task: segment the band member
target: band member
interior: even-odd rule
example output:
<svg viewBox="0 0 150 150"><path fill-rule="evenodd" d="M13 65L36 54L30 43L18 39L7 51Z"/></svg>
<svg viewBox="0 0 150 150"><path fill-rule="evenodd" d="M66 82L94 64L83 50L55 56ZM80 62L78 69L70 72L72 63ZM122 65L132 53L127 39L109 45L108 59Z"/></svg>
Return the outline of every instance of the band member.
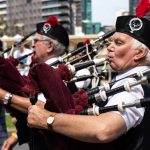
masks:
<svg viewBox="0 0 150 150"><path fill-rule="evenodd" d="M82 146L88 149L95 150L99 148L112 150L136 150L149 148L144 146L145 138L144 131L146 126L145 126L145 108L127 108L124 113L113 111L104 113L98 116L90 116L72 115L61 113L56 113L52 111L48 111L44 109L37 106L30 106L28 113L28 125L31 127L39 128L48 130L52 133L62 134L62 138L66 137L74 139L84 143ZM112 38L112 43L108 47L108 55L109 61L111 68L118 72L118 75L116 76L116 80L125 77L138 71L142 71L150 68L150 35L150 21L144 18L139 18L136 16L122 16L117 18L116 25L116 31ZM131 92L126 92L126 91L118 93L108 98L107 106L108 106L120 103L121 101L128 102L133 102L137 99L144 98L144 91L141 85L138 85L132 88ZM119 81L114 84L112 88L114 88L123 85L126 80L131 83L135 81L135 79L131 77ZM78 149L75 146L74 149ZM51 140L48 141L51 142Z"/></svg>
<svg viewBox="0 0 150 150"><path fill-rule="evenodd" d="M1 70L1 85L2 85L0 89L0 101L1 103L10 107L18 111L17 120L17 126L19 121L23 123L19 123L18 130L22 130L19 132L17 132L18 134L19 145L24 143L29 142L29 132L26 128L26 120L26 115L28 108L31 104L31 103L28 96L25 91L26 85L26 80L14 70L13 72L13 70L13 66L10 65L9 64L9 62L5 61L5 59L3 63L3 58L1 58L1 66L0 64ZM65 29L65 28L60 25L55 16L51 16L46 22L44 22L37 24L37 32L34 37L34 41L33 46L35 53L35 59L40 63L46 63L48 64L56 60L58 56L62 55L67 51L69 43L69 39L68 34ZM39 94L38 98L37 105L44 107L46 99L42 94ZM44 144L43 146L41 143L42 148L46 150L47 149ZM41 142L43 139L42 137L37 144ZM5 75L2 74L5 69ZM55 81L56 77L54 78L53 76L53 81ZM52 76L56 73L51 73ZM39 147L35 147L41 149L40 145ZM8 65L10 66L8 70ZM11 71L10 71L10 67L12 69ZM12 77L12 72L14 73ZM25 117L21 117L24 115ZM1 88L4 87L3 89Z"/></svg>

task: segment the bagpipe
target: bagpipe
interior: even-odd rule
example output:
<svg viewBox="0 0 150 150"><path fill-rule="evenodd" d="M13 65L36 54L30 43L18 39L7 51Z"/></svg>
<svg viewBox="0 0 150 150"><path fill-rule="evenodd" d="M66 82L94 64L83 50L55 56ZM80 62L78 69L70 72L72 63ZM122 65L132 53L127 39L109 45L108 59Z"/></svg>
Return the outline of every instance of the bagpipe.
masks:
<svg viewBox="0 0 150 150"><path fill-rule="evenodd" d="M122 86L111 89L106 91L104 90L100 90L99 93L93 94L95 95L90 95L88 98L89 103L93 103L102 101L106 101L108 97L116 94L120 92L127 91L129 92L133 89L130 89L134 86L141 84L149 83L150 81L150 76L148 75L146 76L144 76L139 79L138 78L135 82L131 83L129 81L125 81L125 82Z"/></svg>
<svg viewBox="0 0 150 150"><path fill-rule="evenodd" d="M76 58L71 58L75 56L73 54L72 57L70 57L69 61L65 63L67 64L74 65L76 63L87 61L89 58L90 57L92 58L98 54L100 50L104 49L106 47L110 44L109 40L105 39L103 40L105 41L101 41L98 45L94 46L95 45L91 46L92 45L88 46L88 45L90 42L91 41L86 42L85 40L84 44L85 43L84 45L85 49L83 49L82 53L81 51L82 55L80 57Z"/></svg>
<svg viewBox="0 0 150 150"><path fill-rule="evenodd" d="M20 61L26 58L27 57L32 55L36 53L35 52L31 52L31 53L25 55L18 58L16 58Z"/></svg>
<svg viewBox="0 0 150 150"><path fill-rule="evenodd" d="M3 68L4 69L0 69L6 71L6 75L4 78L4 73L1 73L1 77L3 76L1 84L2 86L1 87L10 92L23 96L25 96L19 93L21 92L25 92L21 90L28 90L26 91L25 91L29 97L30 85L33 89L31 91L35 88L34 87L44 93L44 94L47 100L48 99L46 107L51 106L50 110L53 111L60 112L75 113L73 114L79 113L79 106L81 109L87 107L88 104L80 104L80 102L75 100L76 101L72 100L72 96L62 79L70 80L75 72L83 68L93 65L100 65L102 64L102 60L92 60L82 63L84 64L80 64L70 65L69 63L65 69L64 65L66 64L60 64L61 66L56 69L53 68L43 63L41 63L30 69L29 75L27 79L27 80L21 77L18 72L16 68L12 66L13 62L10 58L6 60L1 58L1 62L8 65L9 70L7 72L6 70L2 64ZM94 45L97 41L101 41L104 40L113 34L116 31L112 31L104 35L100 38L95 41L90 43L88 46ZM73 51L68 54L65 58L72 56L80 52L84 49L85 49L85 46L82 47ZM15 75L12 76L8 73L10 69ZM16 91L16 87L20 87L21 91L17 92ZM30 55L30 54L17 59L20 60ZM9 88L7 82L9 83L13 82L10 87L12 88ZM17 85L14 84L19 77L19 80ZM51 92L56 90L58 88L57 93L53 92ZM29 35L22 40L22 42L23 42ZM9 51L10 49L9 50L5 50L4 53ZM70 72L68 73L63 73L65 72ZM46 74L43 73L46 72ZM34 33L30 34L31 35ZM11 62L12 64L9 63ZM7 78L6 80L4 79Z"/></svg>
<svg viewBox="0 0 150 150"><path fill-rule="evenodd" d="M90 47L94 46L97 42L101 42L113 35L115 32L115 30L111 30L113 31L110 31L101 36L97 39L95 41L93 40L90 41L90 43L80 47L74 50L73 50L66 55L62 57L60 57L54 62L50 64L51 66L56 65L61 63L65 63L65 60L81 52L87 48L85 47ZM72 64L74 63L73 61Z"/></svg>
<svg viewBox="0 0 150 150"><path fill-rule="evenodd" d="M21 64L26 65L22 63L22 60L34 54L36 52L32 52L18 58L16 58L12 57L12 52L13 54L14 48L15 48L21 45L21 44L25 44L24 43L28 38L36 33L36 31L35 31L31 32L31 33L27 35L18 42L16 42L10 47L4 50L3 51L0 55L0 57L4 57L4 54L9 52L9 54L7 58L9 61L10 62L15 66L18 66L18 64Z"/></svg>
<svg viewBox="0 0 150 150"><path fill-rule="evenodd" d="M91 79L96 76L93 74L88 75L74 76L75 77L71 78L71 80L66 83L72 83L81 81L89 79ZM104 79L104 77L103 73L98 73L97 76L102 79Z"/></svg>
<svg viewBox="0 0 150 150"><path fill-rule="evenodd" d="M93 65L98 66L102 66L104 63L104 61L108 60L104 58L105 59L95 59L80 63L74 64L76 65L70 65L69 63L68 67L72 74L73 74L77 71L82 69Z"/></svg>
<svg viewBox="0 0 150 150"><path fill-rule="evenodd" d="M6 59L2 57L0 57L0 88L1 88L14 94L25 97L29 97L31 92L32 93L37 94L39 91L38 87L34 87L32 83L31 85L31 80L28 79L30 78L23 76L21 76L16 67L10 60L11 59ZM18 138L19 140L19 144L21 144L25 143L29 141L29 129L27 126L27 119L26 121L27 114L25 114L9 106L6 106L7 110L9 111L11 115L16 117L17 121L16 126L15 124L17 131Z"/></svg>
<svg viewBox="0 0 150 150"><path fill-rule="evenodd" d="M92 54L92 56L94 51L94 55L97 54L97 51L100 50L98 47L104 47L98 45L97 50L94 49L94 50L92 50L86 54L76 59L74 59L70 61L64 62L57 65L57 68L62 75L62 79L66 81L68 83L76 82L78 81L82 81L89 78L93 78L95 77L100 78L104 78L104 73L98 73L96 70L96 73L90 75L86 75L78 77L75 77L76 72L85 68L91 67L92 66L93 68L102 66L100 67L106 66L106 64L109 64L107 58L95 58L91 59L89 55ZM49 64L51 67L51 65L55 65L58 63L55 63L56 61L53 63ZM81 50L84 50L85 48L86 47L84 45L83 47L84 49ZM74 50L73 52L70 53L74 54ZM77 51L79 49L78 47ZM74 56L73 54L72 56Z"/></svg>
<svg viewBox="0 0 150 150"><path fill-rule="evenodd" d="M86 109L81 111L80 114L83 115L101 115L99 114L111 111L116 111L125 112L126 107L127 108L134 107L138 108L143 107L149 107L150 105L150 97L146 98L140 99L138 99L133 102L129 103L125 103L124 101L120 101L122 102L116 105L113 105L104 107L100 107L96 105L92 105L94 106L91 108Z"/></svg>
<svg viewBox="0 0 150 150"><path fill-rule="evenodd" d="M11 46L13 47L10 47L4 50L0 55L1 57L5 55L4 54L12 50L12 48L16 47L20 45L25 41L31 36L37 32L35 31L32 32L24 37L24 38L20 40L22 41L17 42L13 45ZM28 57L28 56L27 55L27 57Z"/></svg>
<svg viewBox="0 0 150 150"><path fill-rule="evenodd" d="M78 82L74 80L77 78L81 81L82 81L89 78L95 79L94 85L93 85L94 87L98 84L100 79L104 79L106 74L102 73L103 72L99 73L98 74L97 67L106 65L107 64L108 64L107 58L101 58L99 59L93 58L93 56L98 54L101 49L108 46L109 42L105 39L107 39L114 34L115 30L108 32L94 41L89 41L89 43L87 43L70 52L66 55L62 57L60 57L54 62L48 65L51 65L49 66L57 65L58 67L59 72L62 74L62 79L69 83ZM81 70L88 67L91 67L92 73L93 71L92 75L77 77L74 78L75 75L78 70ZM72 58L78 54L81 54L81 56L77 58L74 59ZM66 59L69 59L67 62ZM98 44L96 43L99 42Z"/></svg>
<svg viewBox="0 0 150 150"><path fill-rule="evenodd" d="M124 91L128 91L128 92L132 91L132 87L142 84L142 85L146 84L150 82L150 70L148 69L149 70L144 70L144 71L139 73L139 72L118 80L114 82L107 84L107 89L106 86L101 86L101 88L98 88L98 93L97 91L95 95L95 90L93 95L91 92L88 92L93 90L94 89L88 90L81 90L77 92L73 95L76 99L77 97L79 101L82 101L87 104L88 102L89 106L92 106L94 104L101 106L103 106L107 103L109 95L110 96L112 96L116 94ZM109 88L113 85L118 81L124 80L125 78L125 80L124 84L118 87L111 89ZM133 82L129 82L127 79L129 78L133 78L135 81Z"/></svg>
<svg viewBox="0 0 150 150"><path fill-rule="evenodd" d="M110 37L110 36L114 34L115 30L111 31L110 31L97 39L95 41L91 40L91 41L86 43L86 45L80 47L72 51L65 56L63 57L58 57L60 58L49 66L58 64L57 73L58 71L61 75L63 81L64 80L68 82L74 77L75 72L84 68L91 66L101 66L108 60L106 59L96 59L90 60L85 62L85 60L91 56L92 55L96 55L99 50L100 49L104 47L104 45L107 45L106 39ZM19 58L14 58L10 56L8 59L16 66L25 58L32 55L33 55L33 57L35 52L32 52ZM79 53L84 51L87 47L90 48L90 52L89 50L85 55L80 57L81 58L71 60L70 62L66 62L66 65L64 60L68 58L71 58L71 56L74 56ZM35 33L35 31L26 36L19 42L14 44L12 47L16 47L21 44L29 37ZM102 76L96 72L95 75L83 77L80 78L80 81L85 79L86 78L95 78L93 77L101 78ZM2 55L5 53L10 51L11 49L12 48L7 48L9 49L4 50L2 54ZM94 47L97 42L101 42L103 44L99 44L96 48ZM76 64L75 63L79 61L84 61ZM74 80L70 81L73 82L73 81ZM59 61L62 60L64 61ZM62 64L59 64L60 63Z"/></svg>
<svg viewBox="0 0 150 150"><path fill-rule="evenodd" d="M97 77L95 78L103 79L105 74L103 73L98 73L96 74L92 73L94 74L79 76L80 77L75 76L76 72L83 69L87 67L94 66L103 66L104 64L107 60L108 59L103 58L105 59L95 59L79 63L72 65L68 64L70 65L64 64L59 64L55 69L55 71L59 74L60 74L62 80L67 83L67 84L76 82L85 80L87 79ZM51 67L50 65L49 67Z"/></svg>
<svg viewBox="0 0 150 150"><path fill-rule="evenodd" d="M66 66L66 64L61 64L55 69L50 66L41 63L30 69L29 75L27 79L28 79L28 82L24 81L24 78L21 78L16 69L9 64L12 68L11 68L16 75L15 75L13 80L11 79L9 74L7 72L7 82L9 82L16 81L18 76L22 79L18 82L20 82L19 85L20 89L29 90L30 88L28 87L32 86L43 92L47 100L47 105L45 106L46 108L51 110L52 111L68 113L79 114L79 112L83 109L90 105L85 101L86 102L80 101L78 101L76 96L72 96L69 90L66 86L62 80L62 79L65 80L69 81L72 77L75 72L83 68L93 65L102 65L105 60L105 59L101 60L95 59L96 60L91 60L83 63L72 65L69 62ZM17 91L15 90L18 85L11 84L11 88L1 86L4 88L4 89L16 94L23 95L15 92ZM105 39L112 35L114 31L108 34L104 35L100 40ZM68 56L71 54L72 55L73 55L79 52L78 48L75 52L71 52ZM3 59L4 62L13 62L10 58L6 60ZM19 58L16 60L20 60L22 59L29 56L30 54ZM80 49L80 53L84 48L85 50L85 46ZM51 91L54 91L58 88L57 93ZM20 84L23 80L24 84ZM29 96L29 93L26 94ZM43 73L46 72L46 74ZM14 89L14 91L11 90Z"/></svg>
<svg viewBox="0 0 150 150"><path fill-rule="evenodd" d="M73 76L76 72L77 71L81 70L82 69L87 68L87 67L95 65L96 66L103 66L105 61L107 61L107 59L103 58L105 59L95 59L87 61L81 63L77 63L73 65L68 64L70 65L65 65L67 68L69 72L70 70L70 72ZM60 64L58 67L61 66Z"/></svg>
<svg viewBox="0 0 150 150"><path fill-rule="evenodd" d="M53 68L43 63L37 65L30 70L29 75L28 77L21 76L14 64L8 59L6 59L2 57L0 57L0 87L3 89L15 94L25 97L30 97L30 94L37 94L42 91L47 100L45 107L47 109L55 112L59 112L75 114L79 114L80 111L77 111L82 109L82 107L79 103L78 105L74 103L71 93L62 80L59 73ZM27 114L22 113L19 111L10 107L8 107L9 111L17 118L16 129L17 127L17 133L19 140L19 144L23 144L24 143L29 142L30 136L30 131L27 125L27 119L26 121ZM55 140L55 136L54 134L54 138Z"/></svg>
<svg viewBox="0 0 150 150"><path fill-rule="evenodd" d="M91 41L85 45L74 50L69 53L66 56L62 57L58 57L60 58L56 61L50 64L50 66L52 66L58 64L58 68L60 68L61 71L58 71L61 73L62 71L62 77L67 76L67 77L62 79L65 80L71 80L71 76L72 76L72 78L76 71L77 71L87 67L96 65L97 66L102 66L107 59L103 59L105 58L98 60L100 59L90 60L85 62L90 56L91 55L96 55L99 49L103 48L105 44L108 45L108 44L105 40L111 36L113 33L114 35L115 30L114 30L112 31L111 31L98 38L97 40L93 41ZM69 62L68 62L62 61L58 61L61 59L65 60L67 58L71 58L69 57L74 56L79 53L86 49L86 47L90 47L91 50L88 52L87 53L89 54L86 54L77 59L74 59ZM35 52L31 52L31 53L25 55L19 58L14 58L10 56L8 59L16 66L25 58L32 55L34 56ZM11 47L17 46L23 43L27 38L35 33L36 32L33 32L25 37L19 42L15 44ZM97 47L93 49L92 46L94 46L98 41L103 43L98 45ZM11 48L9 48L5 50L4 49L3 54L11 50ZM73 75L69 75L70 76L68 79L68 73ZM80 61L85 61L83 62L77 63ZM61 62L61 63L63 62L63 65L59 64ZM77 64L75 64L76 62Z"/></svg>
<svg viewBox="0 0 150 150"><path fill-rule="evenodd" d="M22 60L27 57L34 54L34 52L32 52L16 59L11 56L14 49L15 48L22 44L31 36L37 32L35 31L27 35L20 41L15 43L12 47L8 48L1 53L0 56L0 88L1 88L14 94L25 97L29 97L31 102L33 101L39 92L40 90L39 91L38 87L34 87L31 80L27 77L25 76L21 76L16 67L20 62L22 65L21 60ZM25 114L14 108L9 106L6 106L6 109L9 111L12 116L16 117L17 121L17 123L15 124L17 131L17 133L19 144L21 144L29 142L30 136L30 130L28 126L27 125L27 114ZM5 53L6 53L9 52L9 57L5 59L6 58L3 58Z"/></svg>
<svg viewBox="0 0 150 150"><path fill-rule="evenodd" d="M30 82L28 81L28 82L22 77L21 76L15 67L19 62L21 60L33 54L34 52L31 53L16 59L14 59L11 57L7 59L5 59L1 57L1 66L3 66L3 69L1 69L1 77L4 82L2 82L1 83L1 87L8 91L13 93L17 94L19 93L15 91L16 88L14 88L12 87L19 87L22 91L22 87L25 87ZM77 64L73 66L74 65L69 64L65 66L64 68L65 64L63 64L54 71L51 70L53 70L49 65L50 69L49 68L50 72L57 72L55 73L60 75L53 75L57 77L62 77L59 79L57 78L57 80L61 83L60 79L70 80L75 72L83 68L93 65L100 65L102 64L102 60L94 59L96 60L92 60L82 63L84 64ZM35 67L36 68L31 69L30 74L29 72L29 77L27 80L32 80L35 85L36 88L37 86L36 82L37 83L40 83L40 81L35 81L35 75L33 72L32 74L33 70L42 78L39 78L36 80L45 79L44 77L40 75L42 71L42 68L41 66L45 66L42 64L40 64ZM96 40L91 42L88 46L89 48L92 44L93 45L98 41L102 41L104 40L113 34L116 31L112 31L105 34L101 37ZM85 46L83 46L71 52L64 57L65 58L72 56L82 51L87 47ZM35 33L35 31L25 37L19 42L14 45L14 47L15 47L23 43L27 38ZM14 82L18 79L16 78L21 79L16 82L17 84L18 82L18 85L14 84L11 84L12 86L10 86L11 88L9 88L5 81L5 78L7 78L7 82ZM4 50L3 54L11 50L11 48L7 48L9 49ZM52 75L49 75L50 79L49 80L52 80ZM12 75L9 74L10 70L12 70ZM9 68L7 71L5 66L10 66L6 68ZM48 69L47 67L47 70L46 70L42 72L47 72ZM39 66L41 70L41 71L39 70L38 69ZM4 74L4 71L6 73L6 77ZM31 76L31 79L28 79L30 78ZM5 87L4 85L5 85L7 86ZM67 93L66 90L65 93ZM64 100L65 102L65 97ZM6 64L4 65L2 64ZM34 77L32 77L33 75ZM46 77L48 78L48 76ZM48 81L48 79L46 80ZM23 85L22 83L23 81ZM2 83L6 83L4 84ZM20 89L18 88L16 89ZM56 87L55 89L57 89ZM43 68L44 70L44 67ZM13 75L14 74L16 75ZM51 84L51 81L50 82ZM64 88L64 85L63 86ZM14 89L14 92L13 90Z"/></svg>
<svg viewBox="0 0 150 150"><path fill-rule="evenodd" d="M110 90L113 85L117 82L126 78L131 78L129 77L135 78L139 78L144 76L150 73L150 72L149 68L148 70L140 71L136 73L130 75L124 78L122 78L118 80L113 81L110 83L105 83L102 85L87 91L89 96L90 95L97 93L101 90L105 90L106 91Z"/></svg>
<svg viewBox="0 0 150 150"><path fill-rule="evenodd" d="M32 56L30 55L34 56L34 53L36 52L32 52L30 53L29 53L23 56L16 58L15 58L11 56L8 58L6 59L9 60L14 66L18 66L20 64L26 65L21 62L21 61L29 56ZM31 61L31 62L35 63L32 61ZM32 58L32 57L31 57L31 58Z"/></svg>

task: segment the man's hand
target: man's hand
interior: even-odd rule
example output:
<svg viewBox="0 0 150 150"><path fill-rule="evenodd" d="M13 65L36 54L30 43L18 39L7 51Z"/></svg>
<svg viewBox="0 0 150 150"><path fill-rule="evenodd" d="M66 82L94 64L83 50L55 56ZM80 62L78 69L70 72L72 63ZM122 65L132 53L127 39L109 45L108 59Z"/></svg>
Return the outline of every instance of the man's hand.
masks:
<svg viewBox="0 0 150 150"><path fill-rule="evenodd" d="M40 107L35 105L33 105L29 107L28 110L28 118L27 116L28 126L32 128L48 129L47 124L47 118L49 117L50 113L51 112L49 112L43 108Z"/></svg>

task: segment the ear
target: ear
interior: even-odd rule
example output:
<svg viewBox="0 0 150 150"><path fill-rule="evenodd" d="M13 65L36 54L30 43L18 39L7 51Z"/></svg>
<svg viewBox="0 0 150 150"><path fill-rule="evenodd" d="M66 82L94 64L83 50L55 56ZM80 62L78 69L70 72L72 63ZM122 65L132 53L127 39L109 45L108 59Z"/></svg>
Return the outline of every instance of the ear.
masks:
<svg viewBox="0 0 150 150"><path fill-rule="evenodd" d="M49 44L48 47L47 51L46 49L47 53L50 53L54 51L54 44L51 42L47 43Z"/></svg>
<svg viewBox="0 0 150 150"><path fill-rule="evenodd" d="M136 49L136 53L134 59L135 60L137 61L138 60L142 59L147 55L148 51L148 49L144 48L138 48L140 49Z"/></svg>

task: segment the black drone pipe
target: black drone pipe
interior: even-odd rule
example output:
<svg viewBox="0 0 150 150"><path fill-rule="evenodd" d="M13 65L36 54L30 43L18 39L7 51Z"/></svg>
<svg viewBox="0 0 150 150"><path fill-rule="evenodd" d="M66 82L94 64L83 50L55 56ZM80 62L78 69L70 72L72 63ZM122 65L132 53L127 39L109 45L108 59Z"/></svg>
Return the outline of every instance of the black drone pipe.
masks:
<svg viewBox="0 0 150 150"><path fill-rule="evenodd" d="M135 73L124 78L122 78L113 82L109 83L110 84L107 83L101 86L99 86L95 88L91 89L87 91L88 95L91 95L97 93L101 90L107 90L105 91L110 90L111 87L117 82L126 78L133 77L131 78L136 78L136 79L140 77L144 76L150 73L150 69L146 70L143 70L145 71Z"/></svg>
<svg viewBox="0 0 150 150"><path fill-rule="evenodd" d="M25 55L18 58L16 58L20 61L33 54L35 54L35 52L31 52L31 53Z"/></svg>
<svg viewBox="0 0 150 150"><path fill-rule="evenodd" d="M66 63L66 64L71 64L72 65L79 62L82 61L82 62L86 60L89 58L89 56L96 55L97 53L95 51L89 52L89 54L87 55L87 54L80 56L80 58L76 58L76 59L74 59ZM88 55L89 55L89 56Z"/></svg>
<svg viewBox="0 0 150 150"><path fill-rule="evenodd" d="M132 89L130 88L139 84L143 84L148 82L149 84L150 82L150 75L146 75L148 76L145 76L138 80L132 83L126 82L127 83L119 87L117 87L113 89L107 91L103 91L103 90L98 93L94 95L90 95L88 98L89 103L91 104L96 102L105 101L106 101L108 97L118 93L121 92L125 91L129 91Z"/></svg>
<svg viewBox="0 0 150 150"><path fill-rule="evenodd" d="M120 104L116 105L113 105L104 107L100 107L95 105L91 108L89 108L85 109L80 112L81 115L100 115L102 113L113 111L118 111L122 112L125 111L125 108L134 107L140 108L141 107L150 107L150 97L142 99L139 99L134 102L125 104L126 103L122 102L121 105Z"/></svg>
<svg viewBox="0 0 150 150"><path fill-rule="evenodd" d="M35 31L27 35L19 42L14 44L13 46L16 47L21 44L28 38L37 32ZM8 48L1 53L1 57L2 56L6 53L10 51L12 47Z"/></svg>
<svg viewBox="0 0 150 150"><path fill-rule="evenodd" d="M115 30L111 31L110 31L105 34L94 41L92 41L88 44L80 47L72 51L63 57L60 57L59 59L49 65L56 65L60 63L63 63L65 59L72 57L70 56L74 56L74 55L79 53L86 49L87 46L90 47L94 45L95 45L95 42L96 44L99 40L99 42L103 41L111 36L115 33Z"/></svg>
<svg viewBox="0 0 150 150"><path fill-rule="evenodd" d="M68 83L72 83L82 81L88 79L90 79L96 77L95 75L84 75L80 76L76 76L69 81ZM98 73L97 76L97 77L102 78L103 78L103 74L102 73Z"/></svg>
<svg viewBox="0 0 150 150"><path fill-rule="evenodd" d="M98 64L98 66L103 65L106 60L105 58L103 59L95 59L80 63L78 63L74 65L69 65L71 64L67 65L68 70L69 69L71 73L71 74L75 74L76 71L83 69L90 66L95 65L97 66Z"/></svg>

